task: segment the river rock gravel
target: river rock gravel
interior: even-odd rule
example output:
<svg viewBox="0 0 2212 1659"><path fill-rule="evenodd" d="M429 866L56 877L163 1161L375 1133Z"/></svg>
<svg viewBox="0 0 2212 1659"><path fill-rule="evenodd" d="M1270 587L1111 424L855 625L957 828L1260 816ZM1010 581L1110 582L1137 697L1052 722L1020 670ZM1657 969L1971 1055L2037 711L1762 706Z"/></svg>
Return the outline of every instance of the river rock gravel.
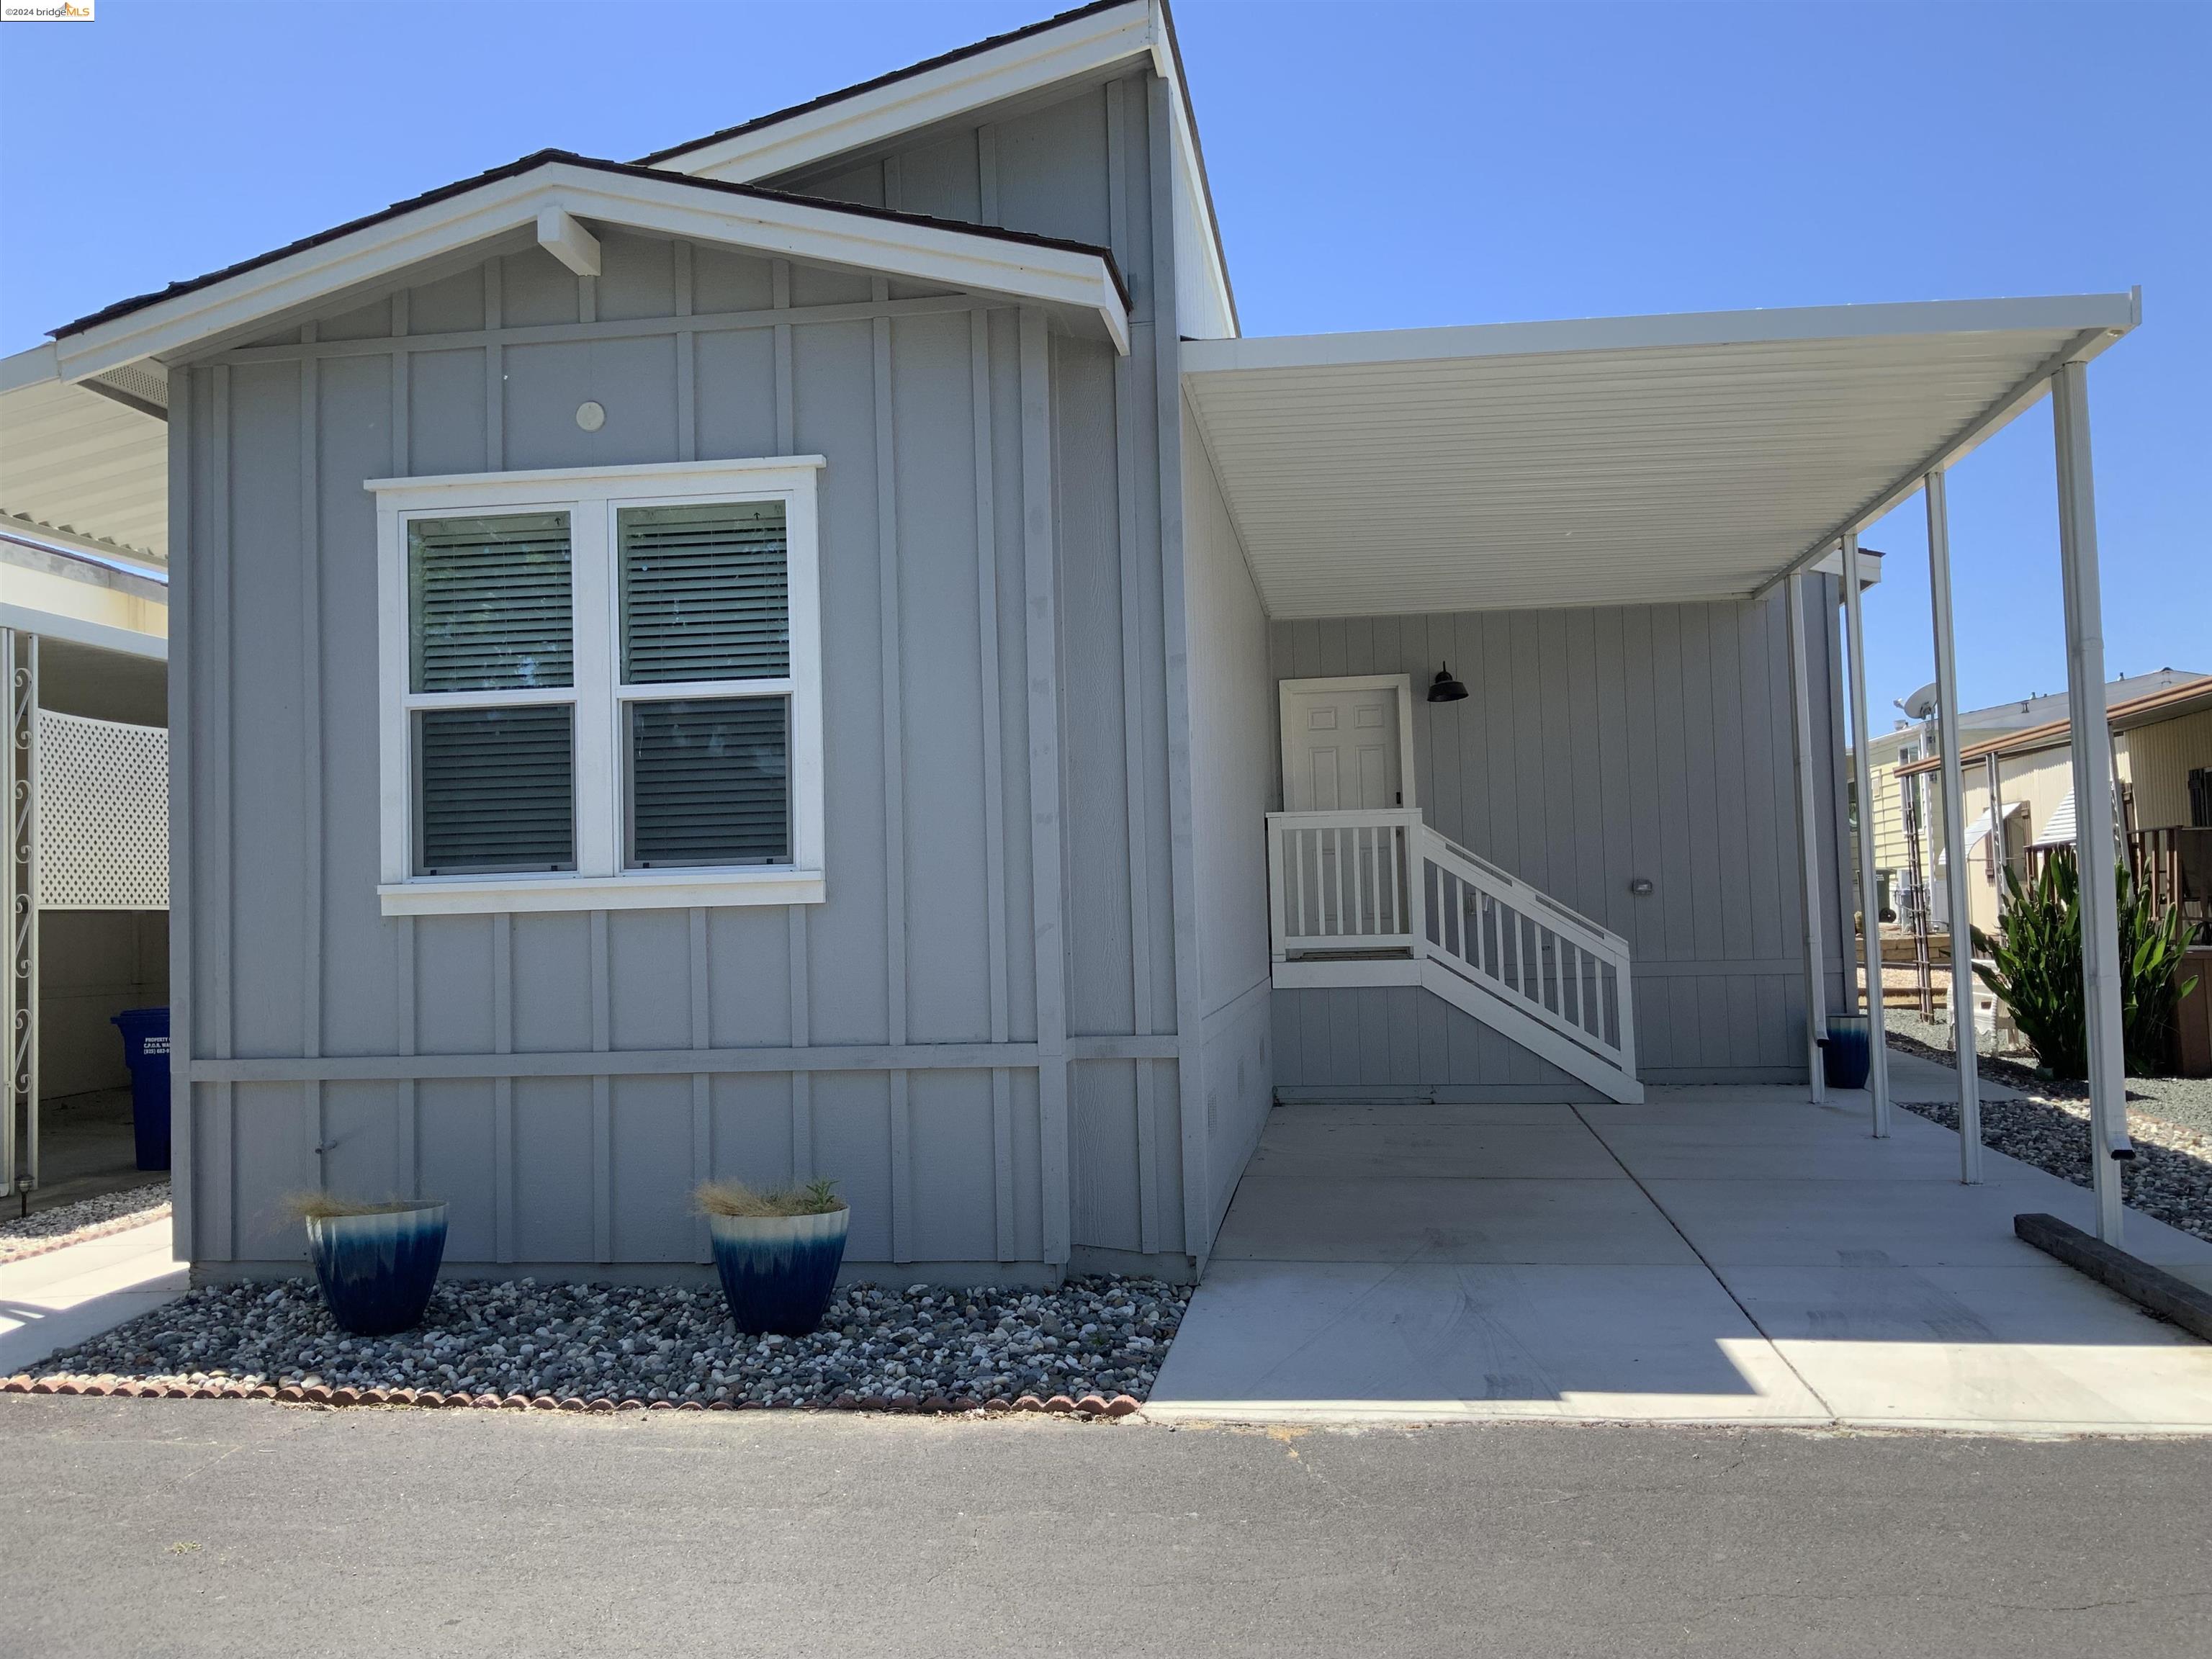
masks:
<svg viewBox="0 0 2212 1659"><path fill-rule="evenodd" d="M312 1279L208 1286L41 1364L45 1379L421 1391L482 1398L741 1406L979 1406L995 1399L1128 1395L1144 1401L1188 1300L1189 1289L1149 1279L1094 1278L1070 1280L1058 1291L854 1285L838 1291L819 1331L801 1338L741 1336L733 1328L719 1289L537 1282L441 1281L422 1328L381 1340L351 1336L331 1322Z"/></svg>
<svg viewBox="0 0 2212 1659"><path fill-rule="evenodd" d="M2085 1188L2092 1185L2087 1085L2037 1078L2029 1067L1984 1056L1978 1063L1980 1076L2020 1093L2019 1100L1982 1099L1983 1144L1993 1150ZM2140 1099L2138 1090L2166 1080L2129 1079L2128 1123L2137 1157L2123 1167L2124 1200L2130 1207L2195 1237L2212 1241L2212 1133L2161 1113L2161 1103ZM1960 1121L1956 1102L1922 1103L1898 1100L1898 1106L1955 1130ZM1890 1048L1949 1066L1953 1054L1917 1037L1888 1032Z"/></svg>
<svg viewBox="0 0 2212 1659"><path fill-rule="evenodd" d="M167 1217L171 1211L169 1182L165 1180L57 1206L22 1217L0 1221L0 1262L19 1260L138 1226Z"/></svg>

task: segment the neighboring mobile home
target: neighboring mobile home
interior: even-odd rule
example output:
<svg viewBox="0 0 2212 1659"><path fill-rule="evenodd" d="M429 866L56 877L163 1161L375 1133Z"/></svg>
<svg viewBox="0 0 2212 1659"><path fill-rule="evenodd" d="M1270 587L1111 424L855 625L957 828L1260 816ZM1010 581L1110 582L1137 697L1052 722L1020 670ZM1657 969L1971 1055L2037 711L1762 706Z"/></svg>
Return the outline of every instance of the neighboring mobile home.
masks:
<svg viewBox="0 0 2212 1659"><path fill-rule="evenodd" d="M2168 670L2111 684L2107 716L2121 811L2117 820L2132 866L2163 903L2180 902L2192 921L2212 920L2212 677ZM1960 750L1970 902L1974 927L1991 931L1999 921L2005 867L2026 879L2039 854L2075 842L2076 828L2070 732L2061 708L2036 724L1966 746ZM1925 759L1899 768L1905 786L1927 782L1934 766ZM1990 830L1993 821L2005 825L2002 845Z"/></svg>
<svg viewBox="0 0 2212 1659"><path fill-rule="evenodd" d="M1639 1099L1645 1081L1802 1081L1850 936L1835 550L2136 318L2127 295L1243 340L1170 20L1158 0L1111 1L626 165L548 151L59 330L47 373L80 387L151 362L165 373L174 574L179 1238L202 1278L297 1269L279 1196L307 1184L447 1198L454 1272L649 1277L702 1271L694 1181L835 1178L854 1205L850 1273L972 1279L1113 1267L1188 1276L1200 1263L1275 1097Z"/></svg>

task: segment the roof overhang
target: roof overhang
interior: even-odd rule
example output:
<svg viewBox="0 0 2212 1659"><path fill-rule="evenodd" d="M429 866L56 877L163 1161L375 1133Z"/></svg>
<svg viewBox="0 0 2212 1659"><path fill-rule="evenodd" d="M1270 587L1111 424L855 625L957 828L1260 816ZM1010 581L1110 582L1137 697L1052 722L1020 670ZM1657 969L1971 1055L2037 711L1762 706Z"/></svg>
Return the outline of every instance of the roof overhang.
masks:
<svg viewBox="0 0 2212 1659"><path fill-rule="evenodd" d="M206 349L390 283L403 274L550 224L555 252L574 249L568 222L595 222L1012 298L1046 307L1073 329L1127 349L1127 305L1110 258L1103 250L792 198L584 158L532 159L240 266L61 330L53 348L58 378L75 383L151 358L167 359Z"/></svg>
<svg viewBox="0 0 2212 1659"><path fill-rule="evenodd" d="M2035 400L2060 365L2094 356L2140 321L2139 293L1778 310L1185 343L1183 385L1269 614L1284 618L1470 609L1646 603L1754 596L1819 561L1914 493L1928 472L1954 464Z"/></svg>
<svg viewBox="0 0 2212 1659"><path fill-rule="evenodd" d="M1164 0L1103 0L1020 29L641 159L641 164L700 177L754 184L820 168L824 163L906 143L987 108L1025 100L1047 88L1098 79L1140 62L1147 63L1170 89L1177 191L1196 221L1198 251L1226 334L1237 331L1236 307L1173 25Z"/></svg>
<svg viewBox="0 0 2212 1659"><path fill-rule="evenodd" d="M122 562L165 560L167 549L166 386L160 377L140 375L144 398L119 398L102 382L72 385L60 378L51 343L0 361L0 532Z"/></svg>

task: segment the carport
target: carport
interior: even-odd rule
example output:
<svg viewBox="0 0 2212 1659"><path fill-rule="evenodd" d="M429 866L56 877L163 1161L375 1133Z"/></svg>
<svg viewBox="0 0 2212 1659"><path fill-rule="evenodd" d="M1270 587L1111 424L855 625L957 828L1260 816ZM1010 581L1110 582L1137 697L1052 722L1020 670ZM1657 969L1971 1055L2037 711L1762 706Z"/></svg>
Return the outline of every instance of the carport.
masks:
<svg viewBox="0 0 2212 1659"><path fill-rule="evenodd" d="M2112 815L2087 397L2087 364L2140 321L2140 295L2133 293L1698 314L1184 343L1182 385L1272 619L1761 597L1785 589L1792 636L1808 1070L1814 1103L1824 1097L1817 1042L1828 1011L1819 894L1814 770L1837 759L1814 739L1807 689L1805 572L1821 568L1841 576L1857 797L1869 799L1860 533L1918 492L1926 497L1949 859L1962 865L1945 474L2048 392L2053 398L2076 794L2086 845L2110 841ZM2086 892L2098 1236L2117 1243L2123 1209L2117 1162L2130 1157L2123 1101L2117 925L2112 893L2093 883ZM1958 1180L1984 1180L1972 1022L1960 1023ZM1873 1060L1865 1120L1875 1139L1893 1133L1880 996L1869 999ZM1862 915L1874 913L1874 848L1865 836L1851 878ZM1954 953L1954 1006L1971 1006L1967 953ZM1953 927L1966 931L1961 887Z"/></svg>

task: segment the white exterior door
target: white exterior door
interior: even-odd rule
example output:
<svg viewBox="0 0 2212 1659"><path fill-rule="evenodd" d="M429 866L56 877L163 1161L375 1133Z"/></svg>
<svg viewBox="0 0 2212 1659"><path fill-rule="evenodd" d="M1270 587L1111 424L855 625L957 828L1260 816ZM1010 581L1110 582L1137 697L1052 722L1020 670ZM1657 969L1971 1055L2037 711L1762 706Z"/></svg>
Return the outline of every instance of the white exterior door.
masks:
<svg viewBox="0 0 2212 1659"><path fill-rule="evenodd" d="M1348 689L1323 683L1308 686L1288 681L1282 689L1285 811L1382 810L1406 804L1400 683L1368 684Z"/></svg>

